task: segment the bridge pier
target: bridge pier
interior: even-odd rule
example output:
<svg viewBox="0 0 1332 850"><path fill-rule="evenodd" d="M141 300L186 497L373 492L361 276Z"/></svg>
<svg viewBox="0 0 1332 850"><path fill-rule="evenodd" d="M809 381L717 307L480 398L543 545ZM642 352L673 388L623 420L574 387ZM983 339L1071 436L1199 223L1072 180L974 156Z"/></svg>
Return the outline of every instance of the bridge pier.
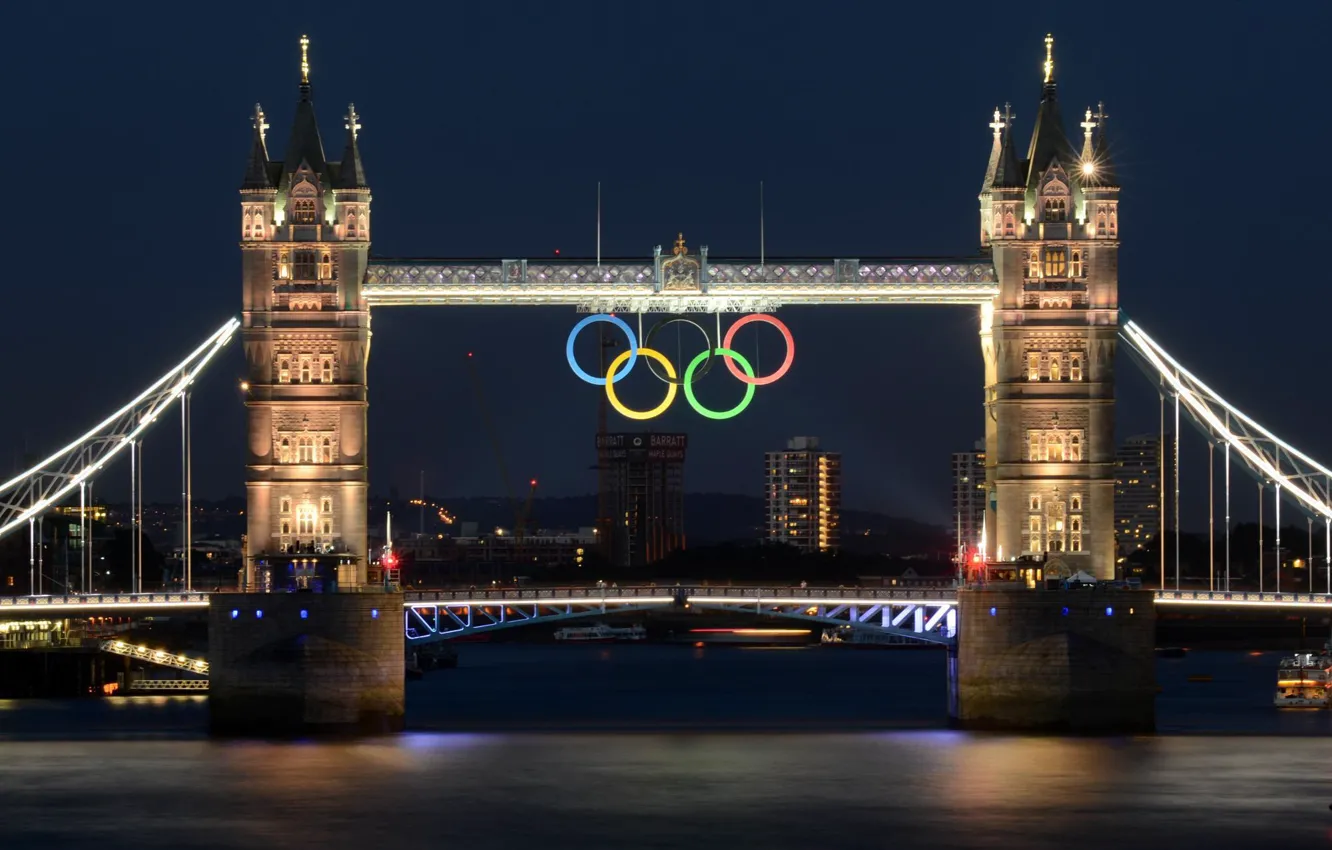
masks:
<svg viewBox="0 0 1332 850"><path fill-rule="evenodd" d="M959 634L956 656L950 656L950 722L961 729L1099 734L1150 733L1154 731L1155 679L1154 675L1155 615L1152 592L1115 589L1031 590L1016 587L993 589L963 589L958 592Z"/></svg>
<svg viewBox="0 0 1332 850"><path fill-rule="evenodd" d="M405 672L402 593L356 593L214 594L209 604L210 689L209 698L210 732L219 736L286 737L325 734L388 734L403 730Z"/></svg>

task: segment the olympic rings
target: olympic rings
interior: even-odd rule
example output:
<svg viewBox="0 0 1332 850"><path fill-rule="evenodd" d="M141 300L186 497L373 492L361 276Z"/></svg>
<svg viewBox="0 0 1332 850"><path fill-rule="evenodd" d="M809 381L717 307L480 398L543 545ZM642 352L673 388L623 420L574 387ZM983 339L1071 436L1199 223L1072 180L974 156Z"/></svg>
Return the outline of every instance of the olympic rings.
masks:
<svg viewBox="0 0 1332 850"><path fill-rule="evenodd" d="M597 377L586 372L577 363L574 353L574 342L579 332L590 324L598 322L608 322L620 328L628 338L630 348L614 360L616 364L627 358L628 362L619 374L615 374L611 382L618 382L630 372L636 363L637 357L640 350L635 334L628 324L616 316L607 314L592 314L577 323L571 331L566 344L566 357L571 368L579 378L590 384L598 386L607 385L609 375L616 370L611 369L607 377ZM674 377L673 369L668 372Z"/></svg>
<svg viewBox="0 0 1332 850"><path fill-rule="evenodd" d="M730 373L744 383L752 385L765 385L773 383L785 375L793 363L794 353L794 344L793 337L788 328L774 316L763 314L749 314L739 319L728 329L722 344L722 348L731 349L737 330L747 324L754 322L760 322L772 325L782 333L787 349L786 356L781 366L774 373L762 378L755 378L753 372L747 369L748 375L744 375L736 366L731 355L724 355L724 360Z"/></svg>
<svg viewBox="0 0 1332 850"><path fill-rule="evenodd" d="M646 420L661 415L674 401L677 391L677 385L669 381L665 399L657 407L644 411L636 411L626 407L617 397L613 386L618 377L613 380L607 380L624 361L631 358L632 351L625 351L616 356L608 368L607 379L601 379L605 386L608 399L612 407L627 418L638 420ZM676 378L676 373L674 366L666 356L657 350L639 346L637 353L662 364L669 378ZM626 367L625 372L629 371Z"/></svg>
<svg viewBox="0 0 1332 850"><path fill-rule="evenodd" d="M566 343L566 357L576 376L587 383L604 387L610 404L616 411L627 418L641 421L654 418L665 412L674 401L679 387L683 386L686 398L692 408L701 415L714 420L729 419L743 412L752 401L756 387L774 383L788 372L794 360L794 340L788 327L775 317L767 314L751 314L741 317L728 329L720 346L714 346L708 330L691 319L680 317L657 321L640 345L634 332L624 320L609 314L592 314L574 325ZM612 360L604 377L591 375L580 367L574 358L574 344L579 331L596 322L611 323L623 331L628 339L629 349L621 352ZM740 327L754 322L769 324L782 333L787 349L785 358L777 370L760 378L749 361L731 346ZM647 358L649 369L668 385L665 397L655 408L643 410L628 409L618 398L614 386L632 370L640 354ZM713 410L700 403L694 394L692 383L709 372L715 356L721 356L730 372L745 385L744 396L738 404L727 410ZM708 346L692 359L679 379L675 366L665 354L650 345L659 328L673 322L686 322L701 330ZM653 360L664 368L667 377L662 378L653 365Z"/></svg>
<svg viewBox="0 0 1332 850"><path fill-rule="evenodd" d="M711 370L713 363L711 356L713 349L712 339L707 330L698 323L690 319L682 317L674 317L657 321L648 332L642 342L645 347L651 348L654 337L661 328L672 323L686 323L692 325L703 334L705 341L705 353L708 357L707 363L697 377L702 378ZM647 364L654 375L664 382L679 384L683 379L678 380L673 377L662 377L658 372L650 359Z"/></svg>
<svg viewBox="0 0 1332 850"><path fill-rule="evenodd" d="M751 379L755 374L748 360L737 352L725 347L699 353L691 362L686 371L683 381L684 392L688 403L702 416L716 420L728 419L737 415L747 408L754 396L756 388L755 382L747 382L744 397L735 407L725 411L714 411L700 404L695 397L692 388L692 376L699 363L714 354L720 354L726 357L732 357L739 362L744 371Z"/></svg>

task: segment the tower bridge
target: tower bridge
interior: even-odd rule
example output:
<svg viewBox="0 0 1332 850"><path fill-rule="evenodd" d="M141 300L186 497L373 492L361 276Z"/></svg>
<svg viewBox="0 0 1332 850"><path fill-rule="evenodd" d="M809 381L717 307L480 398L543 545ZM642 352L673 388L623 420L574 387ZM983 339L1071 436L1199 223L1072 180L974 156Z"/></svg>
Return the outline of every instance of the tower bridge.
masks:
<svg viewBox="0 0 1332 850"><path fill-rule="evenodd" d="M1332 564L1326 594L1230 592L1228 574L1201 593L1179 589L1168 590L1163 549L1160 589L1151 595L1105 586L1086 596L964 586L915 598L888 590L819 591L767 588L626 589L610 596L585 589L411 594L386 593L371 580L367 529L369 312L393 306L564 305L589 314L717 314L764 314L792 305L958 305L977 309L983 362L986 506L981 551L988 564L1032 555L1050 578L1084 572L1100 580L1114 579L1114 418L1116 350L1123 340L1150 380L1225 453L1228 506L1230 454L1275 492L1278 517L1283 499L1325 523L1326 553L1332 553L1332 473L1216 394L1118 309L1119 185L1103 107L1084 110L1080 138L1067 136L1059 99L1050 37L1029 144L1020 154L1012 109L995 110L979 199L978 246L944 258L733 258L677 239L638 258L372 259L371 190L361 153L361 117L353 104L343 114L342 158L327 159L315 113L307 39L301 38L301 71L292 126L280 158L270 155L267 114L256 103L238 213L243 310L173 371L74 443L0 486L0 536L34 530L44 513L86 486L122 448L136 458L141 434L178 400L182 408L185 504L189 499L188 391L212 356L239 330L247 361L245 464L248 526L245 589L322 590L326 593L196 594L187 576L183 593L96 594L85 572L79 594L41 595L41 547L30 546L30 596L0 598L0 619L207 610L210 620L211 704L224 729L250 728L270 705L322 706L328 717L266 717L275 728L359 724L369 715L400 725L402 639L428 641L535 622L683 604L892 631L952 646L961 696L955 716L1018 726L1028 714L1056 723L1088 715L1100 727L1140 728L1150 721L1150 689L1142 679L1156 605L1332 608ZM1075 685L1070 673L1090 651L1107 672L1098 683ZM338 689L347 663L356 663L368 692L347 696ZM736 356L709 337L708 355ZM1112 717L1117 701L1133 707Z"/></svg>

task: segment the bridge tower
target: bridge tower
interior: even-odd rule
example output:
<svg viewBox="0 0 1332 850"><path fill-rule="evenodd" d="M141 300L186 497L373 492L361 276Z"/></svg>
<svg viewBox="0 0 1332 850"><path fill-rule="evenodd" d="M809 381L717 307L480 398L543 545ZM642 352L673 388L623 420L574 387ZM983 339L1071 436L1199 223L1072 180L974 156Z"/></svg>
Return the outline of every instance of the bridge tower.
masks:
<svg viewBox="0 0 1332 850"><path fill-rule="evenodd" d="M1114 358L1118 318L1118 183L1106 144L1104 110L1085 111L1082 145L1075 147L1066 135L1057 98L1052 36L1047 36L1041 99L1025 159L1018 158L1013 137L1013 115L1008 106L993 113L993 144L980 198L981 245L991 253L1001 289L993 304L982 309L981 338L985 364L987 477L986 556L990 560L1027 554L1048 555L1047 572L1084 570L1100 578L1114 578Z"/></svg>
<svg viewBox="0 0 1332 850"><path fill-rule="evenodd" d="M326 160L315 114L308 57L309 40L302 35L299 98L283 160L269 159L264 112L255 104L253 142L240 193L243 294L243 337L248 369L247 513L250 550L246 571L253 583L256 566L270 571L275 582L299 576L307 581L336 579L341 587L365 584L367 567L367 368L370 341L369 314L362 290L370 242L370 196L358 145L359 119L352 105L345 116L345 148L340 162Z"/></svg>

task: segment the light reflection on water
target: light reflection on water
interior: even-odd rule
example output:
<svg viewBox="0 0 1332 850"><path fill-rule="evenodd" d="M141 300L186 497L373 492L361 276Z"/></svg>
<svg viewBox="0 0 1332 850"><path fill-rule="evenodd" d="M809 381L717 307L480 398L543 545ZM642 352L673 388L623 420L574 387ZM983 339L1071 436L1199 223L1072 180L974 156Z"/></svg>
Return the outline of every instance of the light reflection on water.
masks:
<svg viewBox="0 0 1332 850"><path fill-rule="evenodd" d="M207 704L199 697L148 697L80 703L0 702L0 848L378 847L401 842L484 847L604 848L1023 847L1172 847L1188 839L1216 848L1329 845L1332 745L1325 736L1331 712L1290 714L1270 708L1271 665L1249 665L1242 653L1195 657L1160 668L1162 725L1187 733L1128 739L1072 739L967 734L943 729L835 732L876 720L909 725L942 721L943 683L921 678L942 670L930 652L742 653L644 647L596 649L470 647L459 670L434 673L408 690L413 727L466 728L489 731L416 731L392 739L345 743L212 742L200 736ZM672 732L522 732L515 729L573 727L590 717L610 727L683 728ZM816 730L745 732L734 723L746 711L759 728ZM1202 669L1215 677L1210 686L1186 688L1186 678Z"/></svg>

